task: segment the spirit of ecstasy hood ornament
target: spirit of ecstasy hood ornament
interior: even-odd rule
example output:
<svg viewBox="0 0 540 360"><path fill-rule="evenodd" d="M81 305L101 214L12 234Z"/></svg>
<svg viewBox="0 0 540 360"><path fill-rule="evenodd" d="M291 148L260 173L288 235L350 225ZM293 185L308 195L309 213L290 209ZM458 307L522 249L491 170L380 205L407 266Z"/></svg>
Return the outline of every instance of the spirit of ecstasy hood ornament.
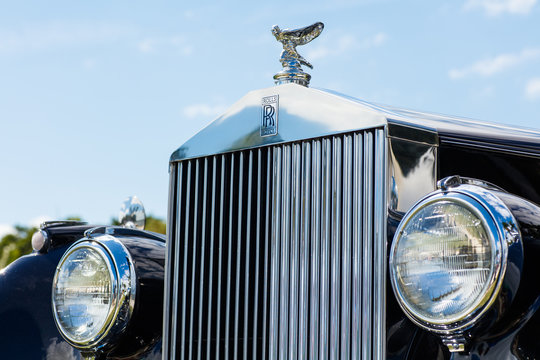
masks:
<svg viewBox="0 0 540 360"><path fill-rule="evenodd" d="M286 29L282 31L276 24L272 28L272 32L278 41L282 43L283 47L283 51L281 55L280 61L284 69L274 76L275 84L296 83L308 87L311 76L303 71L301 67L302 64L312 68L314 67L300 55L296 50L296 46L300 45L304 45L310 42L317 37L322 31L325 25L321 22L314 23L316 24L293 30Z"/></svg>

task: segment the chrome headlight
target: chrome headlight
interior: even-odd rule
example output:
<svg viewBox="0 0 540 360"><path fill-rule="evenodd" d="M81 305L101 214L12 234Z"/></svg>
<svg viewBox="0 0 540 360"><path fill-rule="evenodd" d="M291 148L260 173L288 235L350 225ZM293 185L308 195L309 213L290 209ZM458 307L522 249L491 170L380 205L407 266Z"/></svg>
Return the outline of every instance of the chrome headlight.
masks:
<svg viewBox="0 0 540 360"><path fill-rule="evenodd" d="M54 277L52 289L52 304L55 321L60 332L66 340L74 346L82 349L99 348L105 346L117 335L125 329L133 311L135 299L136 277L131 256L122 243L110 236L104 235L91 240L84 239L76 243L66 251L59 263Z"/></svg>
<svg viewBox="0 0 540 360"><path fill-rule="evenodd" d="M426 197L418 203L406 214L396 232L390 254L390 269L392 285L400 305L412 321L431 330L446 332L469 327L486 312L498 296L507 266L508 248L514 242L521 242L516 220L503 202L489 190L478 186L462 185L447 191L438 191Z"/></svg>

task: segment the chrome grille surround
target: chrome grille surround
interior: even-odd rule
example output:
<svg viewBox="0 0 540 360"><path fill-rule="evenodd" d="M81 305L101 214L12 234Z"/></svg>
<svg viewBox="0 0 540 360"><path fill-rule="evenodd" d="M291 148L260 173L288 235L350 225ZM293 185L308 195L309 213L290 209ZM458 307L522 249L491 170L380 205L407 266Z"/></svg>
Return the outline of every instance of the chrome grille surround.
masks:
<svg viewBox="0 0 540 360"><path fill-rule="evenodd" d="M386 237L386 188L387 142L384 128L367 130L172 162L170 175L168 254L167 258L163 356L168 359L385 359Z"/></svg>

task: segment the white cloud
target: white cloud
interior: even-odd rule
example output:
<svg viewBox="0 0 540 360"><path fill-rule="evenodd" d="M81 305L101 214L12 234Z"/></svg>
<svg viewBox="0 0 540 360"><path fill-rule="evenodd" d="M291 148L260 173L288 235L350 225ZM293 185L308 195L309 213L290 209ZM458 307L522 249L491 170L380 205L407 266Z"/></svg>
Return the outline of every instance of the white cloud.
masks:
<svg viewBox="0 0 540 360"><path fill-rule="evenodd" d="M138 43L138 50L143 53L150 53L165 49L170 48L176 49L181 55L187 56L193 54L193 48L183 37L179 36L173 36L171 37L152 37L146 38L142 40Z"/></svg>
<svg viewBox="0 0 540 360"><path fill-rule="evenodd" d="M9 234L16 234L16 230L13 226L5 224L0 224L0 240L5 236Z"/></svg>
<svg viewBox="0 0 540 360"><path fill-rule="evenodd" d="M345 35L333 40L326 40L326 43L315 47L306 53L306 59L309 61L315 60L331 56L341 55L355 49L366 50L381 46L387 41L388 37L384 32L380 32L372 36L359 40L351 35Z"/></svg>
<svg viewBox="0 0 540 360"><path fill-rule="evenodd" d="M33 51L37 51L69 46L77 46L82 44L114 42L120 38L128 35L129 31L120 27L107 25L91 24L54 23L30 27L26 27L15 31L0 31L0 53L7 53Z"/></svg>
<svg viewBox="0 0 540 360"><path fill-rule="evenodd" d="M471 65L460 69L451 69L449 72L449 78L456 79L464 78L471 75L479 75L488 77L500 72L532 60L540 59L540 48L532 48L530 49L526 49L518 53L511 53L503 54L490 58L478 61Z"/></svg>
<svg viewBox="0 0 540 360"><path fill-rule="evenodd" d="M503 13L516 14L527 14L531 12L537 1L538 0L467 0L464 6L466 10L478 9L477 8L484 10L487 15L491 16L495 16L499 15Z"/></svg>
<svg viewBox="0 0 540 360"><path fill-rule="evenodd" d="M526 97L531 100L540 100L540 78L534 78L530 80L529 80L526 86L525 91Z"/></svg>
<svg viewBox="0 0 540 360"><path fill-rule="evenodd" d="M200 117L208 117L213 118L218 116L225 112L227 107L223 105L197 104L194 104L189 106L188 106L183 109L183 115L190 119Z"/></svg>

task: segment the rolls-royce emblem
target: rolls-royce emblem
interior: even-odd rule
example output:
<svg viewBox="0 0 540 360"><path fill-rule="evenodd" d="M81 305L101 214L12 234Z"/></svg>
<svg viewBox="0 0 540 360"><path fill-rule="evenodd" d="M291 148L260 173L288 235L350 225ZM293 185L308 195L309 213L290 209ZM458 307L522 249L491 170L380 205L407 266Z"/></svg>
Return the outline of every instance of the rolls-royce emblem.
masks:
<svg viewBox="0 0 540 360"><path fill-rule="evenodd" d="M272 136L277 135L278 125L279 95L272 95L274 96L262 97L262 110L260 132L261 137Z"/></svg>

